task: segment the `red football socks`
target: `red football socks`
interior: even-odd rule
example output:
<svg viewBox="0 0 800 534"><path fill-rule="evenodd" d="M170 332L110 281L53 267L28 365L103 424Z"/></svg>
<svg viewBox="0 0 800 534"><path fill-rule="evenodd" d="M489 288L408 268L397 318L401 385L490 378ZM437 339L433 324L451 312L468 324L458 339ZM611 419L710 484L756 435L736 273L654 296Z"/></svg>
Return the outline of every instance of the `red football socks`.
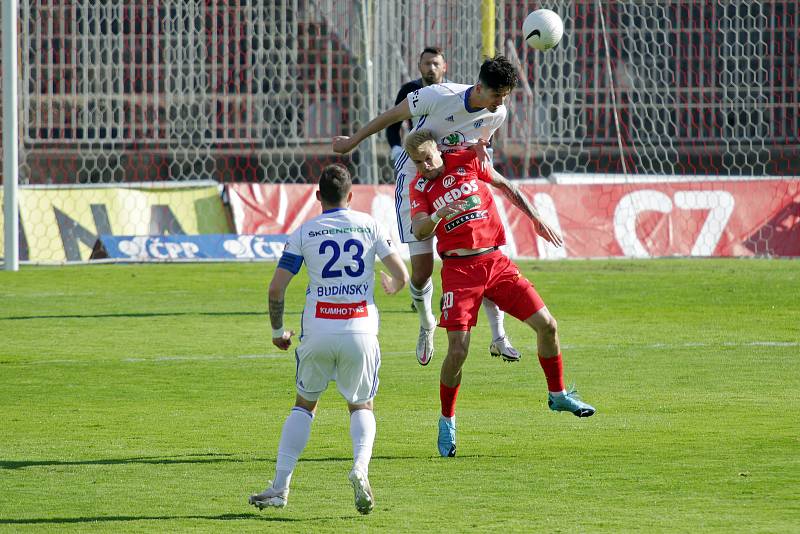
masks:
<svg viewBox="0 0 800 534"><path fill-rule="evenodd" d="M561 352L557 356L548 358L539 357L539 361L545 375L549 392L560 392L565 390L565 387L563 377L563 366Z"/></svg>
<svg viewBox="0 0 800 534"><path fill-rule="evenodd" d="M440 383L440 395L442 415L446 417L453 417L455 413L455 406L460 384L452 388Z"/></svg>

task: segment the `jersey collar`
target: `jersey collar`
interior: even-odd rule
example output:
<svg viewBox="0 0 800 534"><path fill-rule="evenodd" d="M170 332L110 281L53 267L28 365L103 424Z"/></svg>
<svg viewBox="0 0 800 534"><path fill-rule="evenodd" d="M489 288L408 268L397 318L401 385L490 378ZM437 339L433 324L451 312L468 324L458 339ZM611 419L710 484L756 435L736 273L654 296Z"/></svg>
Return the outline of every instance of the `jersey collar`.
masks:
<svg viewBox="0 0 800 534"><path fill-rule="evenodd" d="M326 214L335 212L339 211L348 210L349 208L344 207L340 207L338 208L334 208L326 210L325 209L322 213Z"/></svg>
<svg viewBox="0 0 800 534"><path fill-rule="evenodd" d="M465 110L470 113L475 113L481 111L486 108L472 108L469 103L470 96L475 86L470 86L467 90L465 94L464 102Z"/></svg>

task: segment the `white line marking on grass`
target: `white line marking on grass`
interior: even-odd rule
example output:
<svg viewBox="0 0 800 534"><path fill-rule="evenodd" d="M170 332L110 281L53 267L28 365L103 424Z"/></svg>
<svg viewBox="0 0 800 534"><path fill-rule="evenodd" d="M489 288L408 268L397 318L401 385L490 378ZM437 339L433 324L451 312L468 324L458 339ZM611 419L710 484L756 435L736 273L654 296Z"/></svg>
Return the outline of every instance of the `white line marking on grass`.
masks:
<svg viewBox="0 0 800 534"><path fill-rule="evenodd" d="M562 344L561 347L566 350L574 350L595 349L599 348L608 349L638 348L662 350L667 349L697 348L708 347L772 347L796 347L800 346L800 342L755 341L750 342L720 342L716 343L710 342L690 342L673 344L665 343L648 343L646 344L633 342L629 343L598 345L599 344L582 345L574 344Z"/></svg>
<svg viewBox="0 0 800 534"><path fill-rule="evenodd" d="M238 360L279 359L294 360L293 351L282 353L251 354L216 356L191 355L183 356L159 356L146 358L129 357L125 358L83 359L63 359L18 361L6 361L1 365L16 365L20 366L31 365L76 364L119 363L119 362L130 363L183 362ZM567 350L593 350L602 349L611 350L631 348L638 348L658 350L668 350L688 348L721 347L800 347L800 342L764 341L737 342L690 342L674 344L664 343L630 343L597 345L599 344L563 344L562 349ZM415 352L414 351L391 351L381 352L382 356L407 356Z"/></svg>
<svg viewBox="0 0 800 534"><path fill-rule="evenodd" d="M17 362L9 361L5 362L6 365L40 365L63 364L87 364L120 362L129 363L183 362L205 361L244 360L271 359L293 359L293 352L287 352L283 353L251 354L236 355L214 356L191 355L185 356L162 356L143 358L134 357L93 359L59 359L41 360L21 361ZM388 352L383 352L382 355L396 355L400 354L404 355L413 354L413 351L392 351Z"/></svg>
<svg viewBox="0 0 800 534"><path fill-rule="evenodd" d="M120 361L135 363L144 362L170 362L193 361L212 361L236 359L278 359L287 357L286 353L282 354L270 353L269 354L253 355L240 355L218 356L161 356L150 358L126 358Z"/></svg>
<svg viewBox="0 0 800 534"><path fill-rule="evenodd" d="M164 356L145 358L128 357L124 358L82 359L66 359L38 360L14 362L5 362L6 364L17 365L81 364L108 363L118 362L131 363L177 362L186 361L210 361L240 359L276 359L289 358L288 353L279 354L271 353L273 354L249 355L211 356Z"/></svg>
<svg viewBox="0 0 800 534"><path fill-rule="evenodd" d="M763 342L751 342L750 345L755 346L769 346L788 347L792 347L799 346L800 343L796 342L773 342L765 341Z"/></svg>

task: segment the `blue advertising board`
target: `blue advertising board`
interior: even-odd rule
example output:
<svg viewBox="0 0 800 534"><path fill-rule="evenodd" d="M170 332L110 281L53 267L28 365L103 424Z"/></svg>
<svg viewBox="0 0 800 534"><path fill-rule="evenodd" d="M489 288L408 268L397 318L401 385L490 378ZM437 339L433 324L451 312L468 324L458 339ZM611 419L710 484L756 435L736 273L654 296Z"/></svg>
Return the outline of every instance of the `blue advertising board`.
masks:
<svg viewBox="0 0 800 534"><path fill-rule="evenodd" d="M155 261L183 261L204 260L277 261L280 257L287 239L287 235L248 235L226 234L205 234L200 235L117 236L113 235L100 235L94 247L90 260L105 259L142 262Z"/></svg>

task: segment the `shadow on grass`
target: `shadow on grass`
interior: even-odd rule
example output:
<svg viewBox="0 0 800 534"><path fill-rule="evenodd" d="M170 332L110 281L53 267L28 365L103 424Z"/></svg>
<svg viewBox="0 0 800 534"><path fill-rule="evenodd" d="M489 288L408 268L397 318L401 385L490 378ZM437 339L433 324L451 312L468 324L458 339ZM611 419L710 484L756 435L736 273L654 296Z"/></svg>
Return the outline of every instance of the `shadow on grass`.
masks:
<svg viewBox="0 0 800 534"><path fill-rule="evenodd" d="M416 456L372 456L371 460L436 460L442 458L439 454L421 454ZM352 457L331 457L309 458L300 457L299 462L353 462ZM458 454L456 458L464 459L469 458L473 459L478 458L494 458L503 459L516 457L516 454L500 454L496 455L482 454ZM263 459L255 461L275 461L272 459ZM453 461L448 458L447 461Z"/></svg>
<svg viewBox="0 0 800 534"><path fill-rule="evenodd" d="M102 465L148 464L155 465L230 463L269 462L274 464L275 458L252 458L239 456L232 454L220 454L211 453L186 455L120 458L85 460L0 460L0 469L12 470L33 467ZM408 456L393 456L380 455L371 457L375 460L415 460L437 458L437 456L430 455ZM319 457L301 458L300 462L352 462L352 456L344 457ZM459 455L460 458L507 458L511 455Z"/></svg>
<svg viewBox="0 0 800 534"><path fill-rule="evenodd" d="M255 513L245 514L195 515L153 516L108 516L86 517L58 518L0 518L0 525L53 524L65 524L115 522L146 521L177 520L206 520L225 521L254 520L272 522L288 522L309 521L309 519L267 515ZM339 519L337 518L314 518L318 519Z"/></svg>
<svg viewBox="0 0 800 534"><path fill-rule="evenodd" d="M30 467L48 466L111 465L134 464L198 464L207 463L240 462L247 461L240 458L233 458L234 454L199 454L171 456L137 457L127 458L83 460L0 460L0 469L16 469Z"/></svg>

